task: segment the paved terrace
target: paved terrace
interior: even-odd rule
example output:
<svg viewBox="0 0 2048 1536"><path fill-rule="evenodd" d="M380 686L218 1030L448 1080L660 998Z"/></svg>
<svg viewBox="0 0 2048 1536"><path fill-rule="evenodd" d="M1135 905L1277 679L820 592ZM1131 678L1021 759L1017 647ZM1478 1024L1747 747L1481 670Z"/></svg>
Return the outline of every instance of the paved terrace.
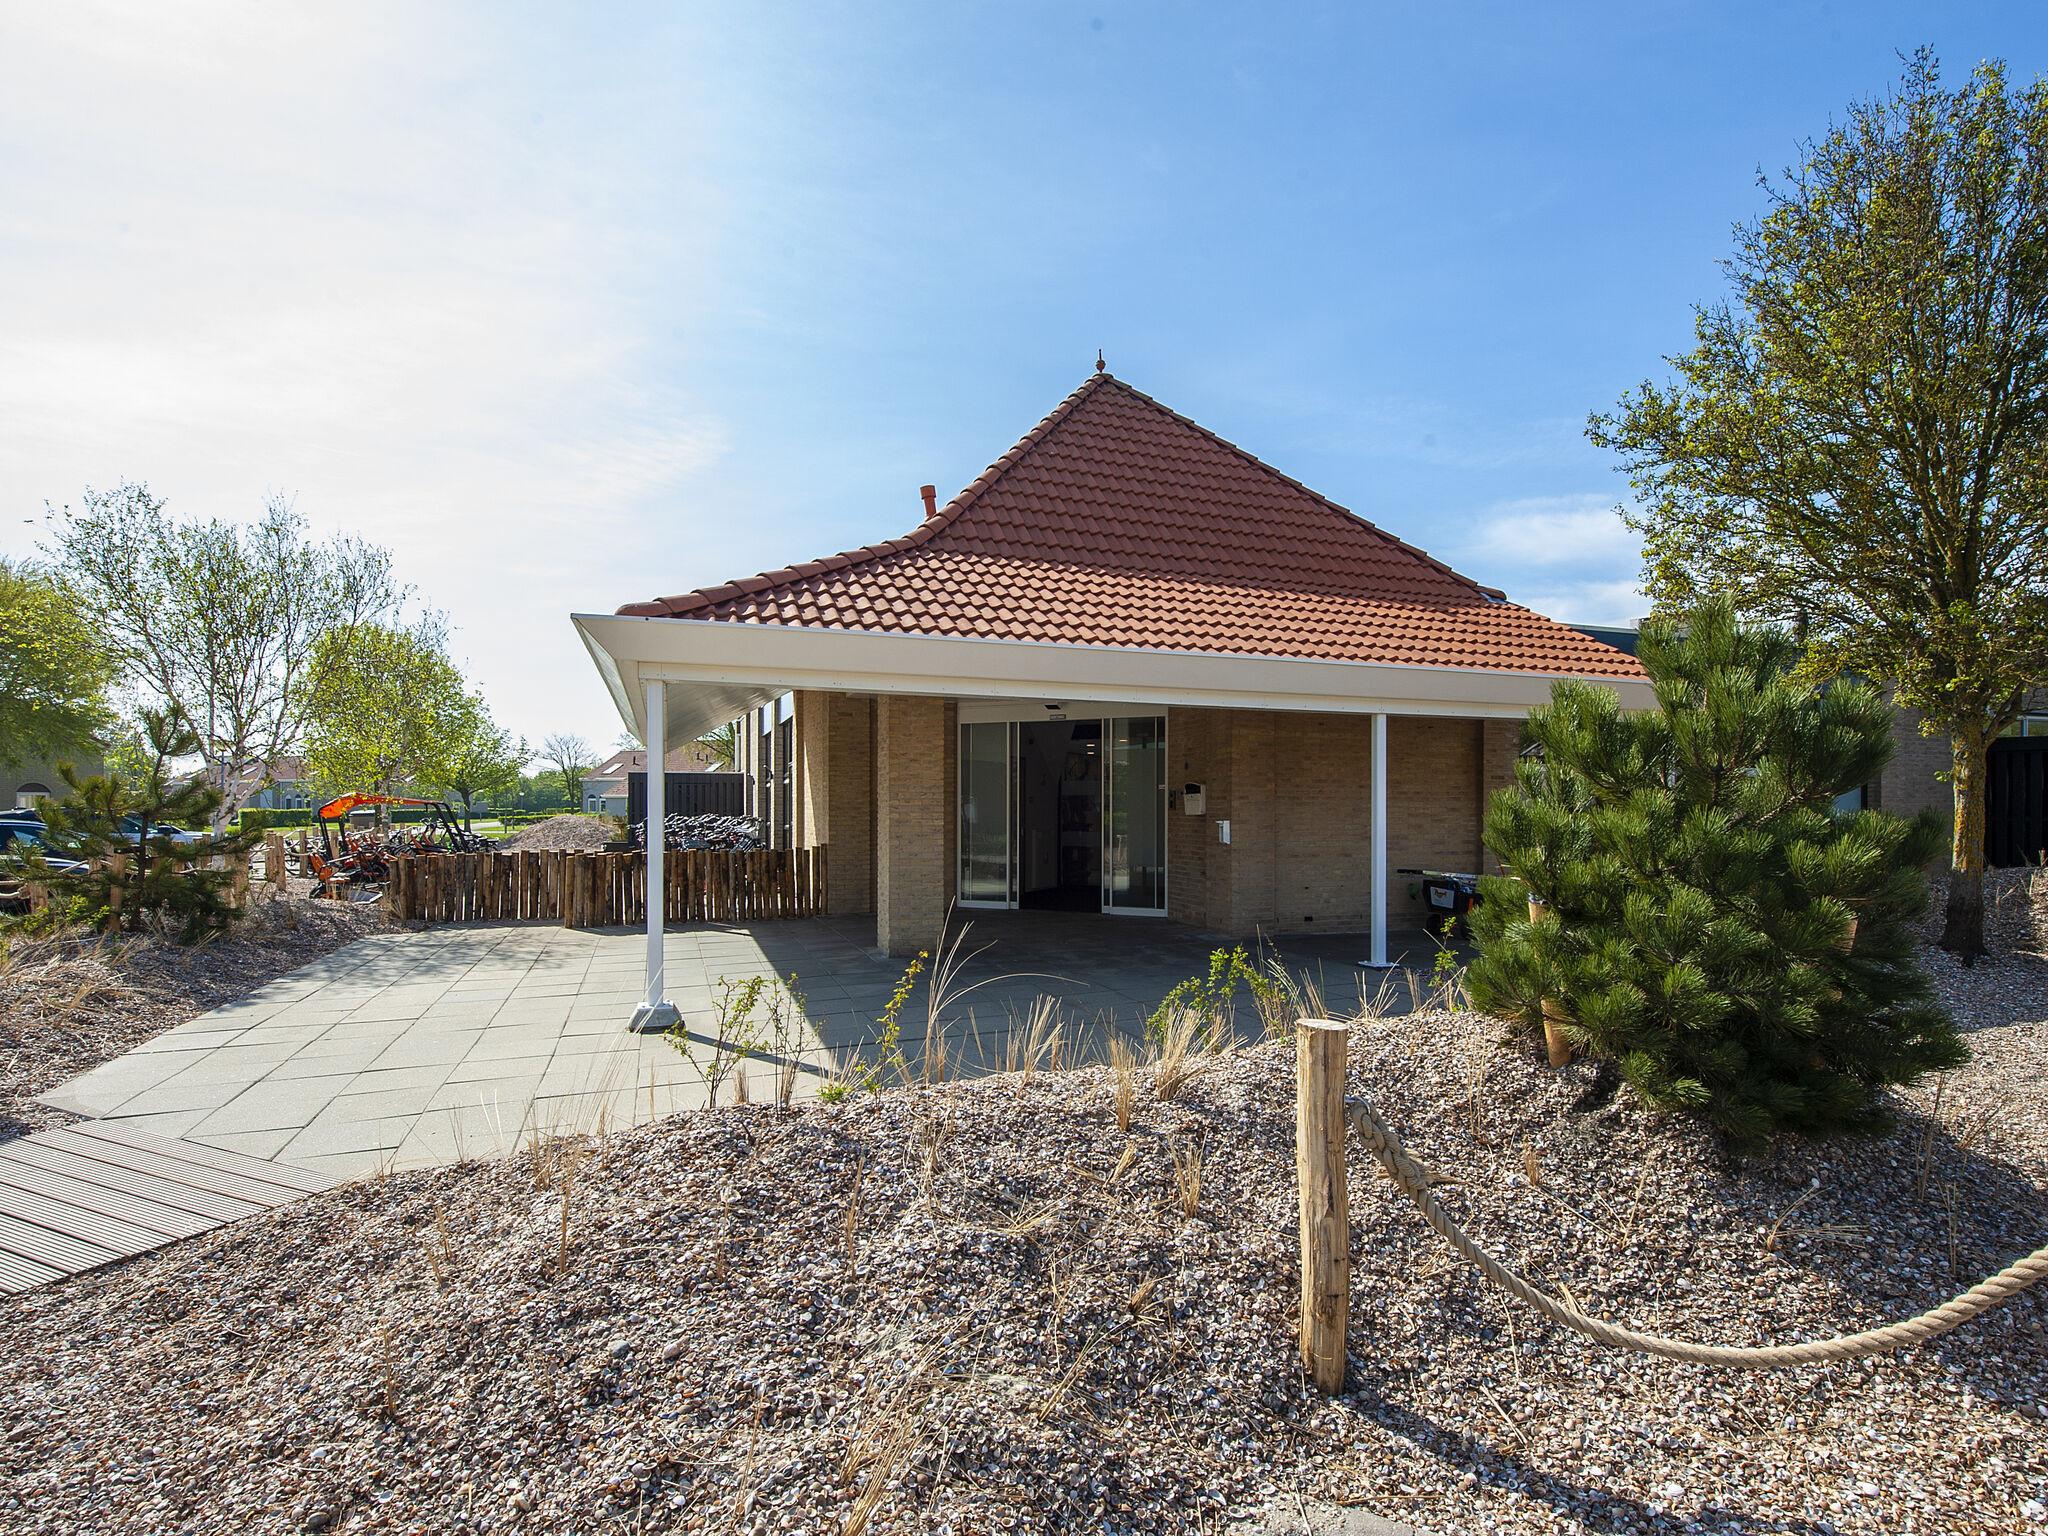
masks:
<svg viewBox="0 0 2048 1536"><path fill-rule="evenodd" d="M638 1124L707 1102L704 1075L663 1038L631 1036L623 1026L641 992L642 934L504 924L436 928L368 937L173 1030L47 1095L42 1102L124 1128L337 1179L505 1153L533 1134L585 1132ZM1210 951L1225 940L1167 922L1047 913L968 914L956 999L939 1020L950 1074L1001 1068L1037 997L1057 998L1068 1020L1068 1051L1099 1052L1110 1029L1132 1036L1174 983L1205 970ZM668 986L700 1048L713 1035L721 982L796 975L810 1024L791 1048L802 1096L875 1048L876 1023L904 967L874 953L872 925L851 919L684 926L667 935ZM1399 1010L1412 1000L1409 981L1354 969L1362 938L1322 936L1285 940L1285 957L1337 1009L1357 1006L1362 984ZM914 1070L925 1062L929 990L922 979L903 1014L903 1046ZM1398 935L1393 948L1425 972L1436 948L1424 935ZM771 1096L778 1067L756 1061L748 1070L753 1097Z"/></svg>

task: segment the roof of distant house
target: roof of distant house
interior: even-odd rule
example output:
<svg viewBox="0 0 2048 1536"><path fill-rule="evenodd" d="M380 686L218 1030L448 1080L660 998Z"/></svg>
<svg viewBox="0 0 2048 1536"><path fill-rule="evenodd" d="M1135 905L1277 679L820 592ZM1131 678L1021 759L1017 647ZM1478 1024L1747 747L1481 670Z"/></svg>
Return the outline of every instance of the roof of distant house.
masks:
<svg viewBox="0 0 2048 1536"><path fill-rule="evenodd" d="M1642 674L1634 658L1516 604L1366 521L1114 377L1098 371L970 485L904 537L718 586L622 607L621 614L805 627L1112 647L1635 678Z"/></svg>
<svg viewBox="0 0 2048 1536"><path fill-rule="evenodd" d="M619 749L601 764L587 771L583 776L585 782L608 781L623 784L628 773L645 773L647 758L645 749ZM704 754L691 742L669 749L665 761L667 772L701 771L705 766Z"/></svg>

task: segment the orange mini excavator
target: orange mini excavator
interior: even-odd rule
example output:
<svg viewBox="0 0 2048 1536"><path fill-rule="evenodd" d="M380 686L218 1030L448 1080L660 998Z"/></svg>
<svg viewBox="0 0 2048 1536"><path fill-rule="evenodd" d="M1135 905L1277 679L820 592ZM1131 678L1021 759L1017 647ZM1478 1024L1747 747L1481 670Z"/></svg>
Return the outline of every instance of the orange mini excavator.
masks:
<svg viewBox="0 0 2048 1536"><path fill-rule="evenodd" d="M348 793L317 808L314 818L320 829L322 849L311 856L312 873L330 893L342 883L380 883L388 877L392 855L440 849L459 852L476 852L488 847L483 837L463 829L449 802L364 793ZM373 828L351 831L346 824L351 813L361 807L382 805L427 808L428 817L408 828L385 833Z"/></svg>

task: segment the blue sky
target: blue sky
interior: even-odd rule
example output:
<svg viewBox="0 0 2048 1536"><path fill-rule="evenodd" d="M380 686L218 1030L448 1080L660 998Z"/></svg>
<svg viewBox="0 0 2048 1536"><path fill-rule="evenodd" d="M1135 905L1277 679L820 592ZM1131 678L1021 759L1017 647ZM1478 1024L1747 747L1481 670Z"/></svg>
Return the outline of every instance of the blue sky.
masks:
<svg viewBox="0 0 2048 1536"><path fill-rule="evenodd" d="M1848 101L1884 89L1903 50L1932 43L1953 76L1998 55L2024 80L2048 68L2048 29L2029 5L1264 6L983 4L774 7L59 6L0 4L0 554L33 550L45 504L136 477L189 513L248 515L281 490L320 528L352 527L393 547L405 576L455 621L458 651L507 723L530 738L567 728L607 745L620 729L565 617L890 537L916 522L918 485L962 486L1083 378L1099 345L1117 374L1398 534L1560 619L1613 621L1636 613L1634 549L1612 511L1627 489L1582 423L1688 341L1691 303L1715 296L1730 226L1757 210L1756 169L1780 167Z"/></svg>

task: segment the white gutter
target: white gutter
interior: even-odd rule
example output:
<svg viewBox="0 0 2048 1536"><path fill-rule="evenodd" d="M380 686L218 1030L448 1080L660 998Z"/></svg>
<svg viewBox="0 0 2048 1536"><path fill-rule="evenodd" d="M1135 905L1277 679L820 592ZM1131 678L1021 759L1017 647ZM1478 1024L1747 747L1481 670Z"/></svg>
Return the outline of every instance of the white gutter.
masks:
<svg viewBox="0 0 2048 1536"><path fill-rule="evenodd" d="M1165 706L1517 719L1548 699L1553 684L1566 674L1439 667L806 628L712 620L583 614L572 617L626 722L641 736L644 684L657 679L669 683L668 741L678 745L791 688L969 698L1044 698L1067 702L1140 701ZM1588 677L1618 694L1624 707L1649 707L1654 701L1645 680Z"/></svg>

